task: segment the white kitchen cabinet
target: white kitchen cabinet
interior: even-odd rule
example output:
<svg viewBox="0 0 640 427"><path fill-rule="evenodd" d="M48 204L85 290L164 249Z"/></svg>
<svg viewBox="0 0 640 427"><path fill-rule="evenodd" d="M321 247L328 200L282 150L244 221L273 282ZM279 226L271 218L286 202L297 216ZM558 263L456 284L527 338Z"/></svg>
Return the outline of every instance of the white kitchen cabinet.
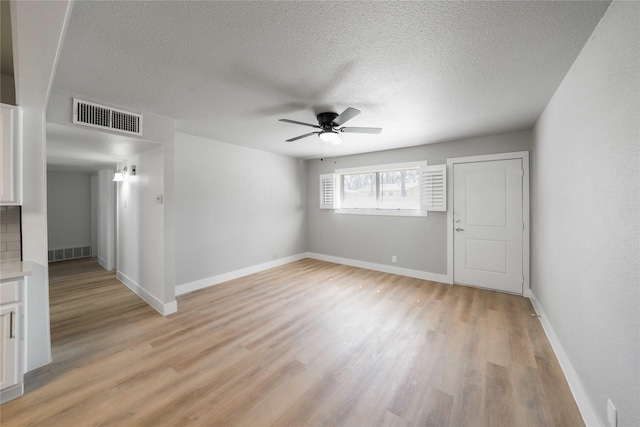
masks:
<svg viewBox="0 0 640 427"><path fill-rule="evenodd" d="M18 107L4 104L0 104L0 131L1 141L0 152L1 156L0 189L0 204L5 205L20 205L22 201L22 146L21 109Z"/></svg>
<svg viewBox="0 0 640 427"><path fill-rule="evenodd" d="M0 335L0 404L23 395L23 351L22 306L21 291L25 280L3 281L0 285Z"/></svg>

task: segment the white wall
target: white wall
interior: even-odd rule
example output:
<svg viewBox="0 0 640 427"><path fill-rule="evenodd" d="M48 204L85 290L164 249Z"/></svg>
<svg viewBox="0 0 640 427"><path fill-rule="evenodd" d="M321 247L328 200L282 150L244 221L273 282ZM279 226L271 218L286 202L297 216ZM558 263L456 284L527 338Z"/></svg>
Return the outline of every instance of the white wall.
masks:
<svg viewBox="0 0 640 427"><path fill-rule="evenodd" d="M47 218L48 246L49 250L76 247L91 246L91 175L83 173L50 172L47 175Z"/></svg>
<svg viewBox="0 0 640 427"><path fill-rule="evenodd" d="M116 239L115 241L116 224L115 220L116 216L115 184L113 181L114 169L107 169L98 171L97 184L97 210L96 214L97 224L97 260L100 265L107 270L111 270L115 267Z"/></svg>
<svg viewBox="0 0 640 427"><path fill-rule="evenodd" d="M306 249L305 197L306 181L303 161L265 152L184 134L176 133L175 150L175 202L176 230L175 237L176 283L180 285L217 276L222 274L304 253Z"/></svg>
<svg viewBox="0 0 640 427"><path fill-rule="evenodd" d="M124 182L118 183L117 221L118 225L117 238L117 275L120 280L162 314L168 314L175 311L177 306L172 292L166 292L165 283L165 265L164 171L164 146L158 147L128 159L126 166L130 170L133 164L137 169L136 176L127 175ZM157 201L158 195L163 197L163 203Z"/></svg>
<svg viewBox="0 0 640 427"><path fill-rule="evenodd" d="M46 169L45 110L59 52L70 14L72 2L67 1L45 2L26 2L10 1L14 58L14 73L16 89L16 104L23 108L23 158L24 164L22 221L23 259L32 261L33 275L26 278L26 316L25 320L26 362L26 372L49 363L51 359L49 321L46 192Z"/></svg>
<svg viewBox="0 0 640 427"><path fill-rule="evenodd" d="M349 156L307 161L308 233L308 252L364 262L385 265L444 276L447 272L447 235L446 212L429 212L427 217L368 216L335 214L333 210L319 209L319 174L332 173L335 169L414 161L427 160L429 164L445 164L447 158L529 150L532 142L531 132L525 131L415 147ZM397 263L391 263L391 255L397 255Z"/></svg>
<svg viewBox="0 0 640 427"><path fill-rule="evenodd" d="M561 347L578 378L571 386L579 394L582 386L587 396L581 407L591 425L606 424L606 402L609 397L618 409L618 427L640 426L640 346L639 201L640 33L640 3L615 1L611 5L541 116L535 128L535 144L533 152L533 209L532 289Z"/></svg>

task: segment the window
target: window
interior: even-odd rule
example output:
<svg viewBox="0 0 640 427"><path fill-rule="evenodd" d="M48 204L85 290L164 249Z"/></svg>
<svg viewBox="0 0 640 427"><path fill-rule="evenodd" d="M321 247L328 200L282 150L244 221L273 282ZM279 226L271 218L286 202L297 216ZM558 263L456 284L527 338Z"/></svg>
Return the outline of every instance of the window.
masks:
<svg viewBox="0 0 640 427"><path fill-rule="evenodd" d="M338 213L351 214L414 216L425 216L428 210L446 210L445 190L446 186L446 165L427 166L426 162L411 162L405 163L336 170L334 174L320 175L320 208L333 209Z"/></svg>
<svg viewBox="0 0 640 427"><path fill-rule="evenodd" d="M362 173L340 175L342 196L341 209L420 209L420 191L419 187L420 177L419 168L398 170Z"/></svg>

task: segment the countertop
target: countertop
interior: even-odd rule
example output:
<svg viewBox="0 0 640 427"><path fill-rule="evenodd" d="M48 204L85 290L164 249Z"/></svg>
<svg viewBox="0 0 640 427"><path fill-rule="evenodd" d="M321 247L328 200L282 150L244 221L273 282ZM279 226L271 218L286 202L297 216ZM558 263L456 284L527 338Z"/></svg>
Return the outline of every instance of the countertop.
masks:
<svg viewBox="0 0 640 427"><path fill-rule="evenodd" d="M32 275L32 265L30 261L8 261L0 261L0 280L20 278L26 276Z"/></svg>

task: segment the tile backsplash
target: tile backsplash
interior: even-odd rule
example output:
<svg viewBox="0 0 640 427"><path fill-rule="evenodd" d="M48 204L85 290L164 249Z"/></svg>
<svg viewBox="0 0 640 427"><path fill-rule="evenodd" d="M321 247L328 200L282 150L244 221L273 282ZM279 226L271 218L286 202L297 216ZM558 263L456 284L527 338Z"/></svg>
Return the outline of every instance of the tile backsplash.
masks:
<svg viewBox="0 0 640 427"><path fill-rule="evenodd" d="M0 260L21 260L21 207L17 206L0 206Z"/></svg>

